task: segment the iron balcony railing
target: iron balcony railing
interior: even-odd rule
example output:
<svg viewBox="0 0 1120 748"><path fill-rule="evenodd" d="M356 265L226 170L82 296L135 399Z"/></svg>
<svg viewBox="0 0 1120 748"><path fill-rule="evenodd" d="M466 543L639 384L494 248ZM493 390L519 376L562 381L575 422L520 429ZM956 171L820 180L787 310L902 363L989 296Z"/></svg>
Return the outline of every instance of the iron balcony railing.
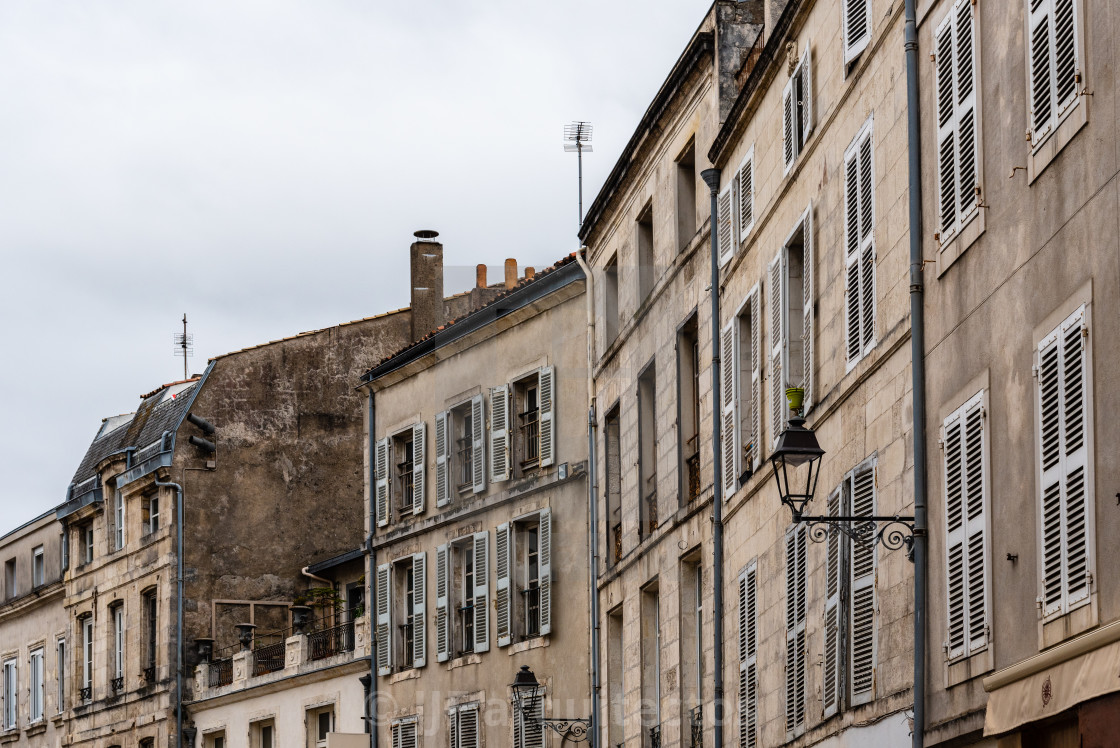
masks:
<svg viewBox="0 0 1120 748"><path fill-rule="evenodd" d="M85 686L80 689L79 694L79 699L83 702L87 702L91 700L92 696L92 686Z"/></svg>
<svg viewBox="0 0 1120 748"><path fill-rule="evenodd" d="M613 545L613 559L616 564L622 560L623 552L623 547L622 540L623 536L621 523L617 523L612 527Z"/></svg>
<svg viewBox="0 0 1120 748"><path fill-rule="evenodd" d="M661 725L655 725L649 729L649 748L661 748Z"/></svg>
<svg viewBox="0 0 1120 748"><path fill-rule="evenodd" d="M540 588L538 583L531 583L530 587L520 591L524 597L525 611L526 616L525 621L525 638L533 638L539 636L540 628Z"/></svg>
<svg viewBox="0 0 1120 748"><path fill-rule="evenodd" d="M254 650L254 661L253 675L257 676L281 670L285 667L286 641L282 638L278 641L257 646Z"/></svg>
<svg viewBox="0 0 1120 748"><path fill-rule="evenodd" d="M350 619L313 632L308 635L309 655L311 660L323 659L343 652L352 651L354 647L354 621Z"/></svg>
<svg viewBox="0 0 1120 748"><path fill-rule="evenodd" d="M703 711L702 706L697 706L689 711L689 716L691 739L690 748L702 748L703 744Z"/></svg>
<svg viewBox="0 0 1120 748"><path fill-rule="evenodd" d="M214 688L232 684L232 657L227 658L215 659L210 662L209 673L209 687Z"/></svg>
<svg viewBox="0 0 1120 748"><path fill-rule="evenodd" d="M697 452L686 459L687 473L688 484L687 482L688 501L691 502L699 498L701 485L700 470L700 457L699 452Z"/></svg>
<svg viewBox="0 0 1120 748"><path fill-rule="evenodd" d="M147 666L149 667L145 667L142 674L145 681L150 684L155 681L156 666L152 665Z"/></svg>
<svg viewBox="0 0 1120 748"><path fill-rule="evenodd" d="M111 687L114 693L119 693L123 691L124 685L124 680L123 676L119 676L111 679Z"/></svg>

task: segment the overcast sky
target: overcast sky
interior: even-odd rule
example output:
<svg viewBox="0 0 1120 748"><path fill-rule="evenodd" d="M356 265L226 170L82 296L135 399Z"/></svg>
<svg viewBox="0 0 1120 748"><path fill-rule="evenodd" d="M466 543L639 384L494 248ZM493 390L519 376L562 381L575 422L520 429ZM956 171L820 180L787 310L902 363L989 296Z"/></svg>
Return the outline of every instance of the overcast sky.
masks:
<svg viewBox="0 0 1120 748"><path fill-rule="evenodd" d="M439 230L448 266L499 265L506 256L540 268L576 248L576 157L562 150L562 126L575 118L594 122L594 153L585 158L585 205L589 203L709 5L709 0L571 0L561 3L486 1L231 0L182 2L109 0L3 0L0 7L0 329L3 381L0 391L0 534L61 502L73 472L104 416L135 410L139 395L183 375L170 341L186 311L196 343L190 370L201 372L209 356L408 305L407 247L416 228Z"/></svg>

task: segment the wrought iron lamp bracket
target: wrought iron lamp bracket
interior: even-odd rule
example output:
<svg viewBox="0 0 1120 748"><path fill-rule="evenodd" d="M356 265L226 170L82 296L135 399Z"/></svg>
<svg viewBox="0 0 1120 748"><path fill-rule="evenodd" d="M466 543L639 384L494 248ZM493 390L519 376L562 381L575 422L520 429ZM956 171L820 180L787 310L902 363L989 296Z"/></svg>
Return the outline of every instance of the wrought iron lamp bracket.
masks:
<svg viewBox="0 0 1120 748"><path fill-rule="evenodd" d="M854 542L862 546L882 545L885 549L896 550L906 546L908 558L913 562L913 550L915 519L911 516L812 516L794 515L794 523L807 523L809 538L815 542L825 542L832 533L840 532L846 535Z"/></svg>
<svg viewBox="0 0 1120 748"><path fill-rule="evenodd" d="M536 720L541 724L542 728L546 727L552 730L563 739L572 742L585 742L589 740L591 720L582 718L565 719L561 718L540 718Z"/></svg>

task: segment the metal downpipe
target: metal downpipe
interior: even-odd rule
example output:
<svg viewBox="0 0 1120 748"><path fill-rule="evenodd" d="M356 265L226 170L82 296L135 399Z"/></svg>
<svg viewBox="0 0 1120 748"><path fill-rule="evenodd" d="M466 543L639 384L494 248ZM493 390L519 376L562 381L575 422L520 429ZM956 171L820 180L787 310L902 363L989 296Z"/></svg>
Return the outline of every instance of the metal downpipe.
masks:
<svg viewBox="0 0 1120 748"><path fill-rule="evenodd" d="M366 577L366 613L370 620L370 643L369 668L370 684L367 709L370 732L370 748L378 748L378 720L377 707L378 679L376 663L376 654L377 648L375 640L376 630L373 619L374 594L373 583L376 573L375 553L372 542L376 526L375 502L373 493L376 489L373 477L375 454L375 413L374 392L372 387L368 390L367 401L368 421L367 438L369 451L370 473L368 483L370 488L369 509L369 533L367 538L368 566Z"/></svg>
<svg viewBox="0 0 1120 748"><path fill-rule="evenodd" d="M173 482L162 482L157 479L154 484L158 487L170 487L176 489L177 543L176 553L177 563L177 611L176 682L176 743L179 748L184 748L183 741L183 601L184 568L183 557L184 520L183 490L180 484Z"/></svg>
<svg viewBox="0 0 1120 748"><path fill-rule="evenodd" d="M723 747L723 708L724 702L723 649L723 546L721 445L720 360L719 332L720 326L718 220L717 201L721 171L713 168L702 171L701 175L710 190L711 303L712 358L711 379L713 409L713 435L712 439L713 457L713 626L714 712L713 716L714 746Z"/></svg>

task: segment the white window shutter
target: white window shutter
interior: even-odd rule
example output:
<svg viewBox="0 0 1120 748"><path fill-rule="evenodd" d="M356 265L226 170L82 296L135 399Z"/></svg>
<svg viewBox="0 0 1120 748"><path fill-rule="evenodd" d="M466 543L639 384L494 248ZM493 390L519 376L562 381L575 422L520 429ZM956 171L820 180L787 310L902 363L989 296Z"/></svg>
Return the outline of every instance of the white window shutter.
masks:
<svg viewBox="0 0 1120 748"><path fill-rule="evenodd" d="M478 704L472 704L458 708L456 727L456 739L455 748L479 748Z"/></svg>
<svg viewBox="0 0 1120 748"><path fill-rule="evenodd" d="M966 588L966 535L964 489L964 448L962 413L958 410L945 421L943 432L946 498L947 596L948 656L951 661L967 654L967 643L965 606Z"/></svg>
<svg viewBox="0 0 1120 748"><path fill-rule="evenodd" d="M844 63L848 64L860 54L868 46L871 36L871 0L843 0L842 19L842 35L844 55Z"/></svg>
<svg viewBox="0 0 1120 748"><path fill-rule="evenodd" d="M1058 116L1063 115L1068 108L1077 101L1079 95L1078 86L1078 75L1080 71L1078 56L1077 21L1075 17L1077 3L1073 0L1054 0L1053 22L1054 34L1054 80L1055 106Z"/></svg>
<svg viewBox="0 0 1120 748"><path fill-rule="evenodd" d="M449 411L436 413L435 422L436 476L436 507L442 507L448 504L451 496L449 472L450 462L450 443L452 439L448 432L451 419Z"/></svg>
<svg viewBox="0 0 1120 748"><path fill-rule="evenodd" d="M1082 333L1086 326L1083 308L1070 317L1062 326L1062 413L1064 538L1066 566L1067 609L1089 598L1090 589L1089 522L1092 492L1088 480L1088 437L1085 405L1091 400L1087 387L1087 337Z"/></svg>
<svg viewBox="0 0 1120 748"><path fill-rule="evenodd" d="M391 619L391 564L382 564L377 567L376 613L377 617L376 641L378 674L383 676L391 673L392 640Z"/></svg>
<svg viewBox="0 0 1120 748"><path fill-rule="evenodd" d="M449 608L449 545L444 544L437 546L436 557L437 566L436 573L436 628L437 662L445 662L450 658L451 644L451 638Z"/></svg>
<svg viewBox="0 0 1120 748"><path fill-rule="evenodd" d="M740 242L745 238L753 227L754 220L753 146L737 172L736 178L738 183L738 221Z"/></svg>
<svg viewBox="0 0 1120 748"><path fill-rule="evenodd" d="M978 173L975 72L976 66L976 52L974 30L974 15L975 9L970 0L958 0L958 8L954 11L955 21L955 39L956 45L955 70L957 82L956 107L958 151L958 177L959 209L962 220L976 212L980 201L977 193Z"/></svg>
<svg viewBox="0 0 1120 748"><path fill-rule="evenodd" d="M472 425L472 467L473 493L477 494L483 492L486 488L485 457L485 411L483 395L479 394L473 397L471 403Z"/></svg>
<svg viewBox="0 0 1120 748"><path fill-rule="evenodd" d="M811 203L806 211L803 223L802 310L803 315L802 330L803 372L801 385L804 390L804 412L808 412L813 403L814 333L813 323L814 315L814 292L813 279L815 271L813 245L813 207ZM794 289L790 289L790 293L795 293Z"/></svg>
<svg viewBox="0 0 1120 748"><path fill-rule="evenodd" d="M508 480L510 476L509 411L509 385L502 385L491 389L490 394L490 482L495 483Z"/></svg>
<svg viewBox="0 0 1120 748"><path fill-rule="evenodd" d="M788 415L788 405L785 395L788 355L785 310L787 308L786 259L785 249L781 249L769 265L768 275L769 282L770 373L771 385L770 407L771 433L771 449L776 446L779 435L784 430Z"/></svg>
<svg viewBox="0 0 1120 748"><path fill-rule="evenodd" d="M380 527L389 525L389 439L385 438L376 442L375 450L376 510L377 525Z"/></svg>
<svg viewBox="0 0 1120 748"><path fill-rule="evenodd" d="M963 461L962 468L964 492L963 521L967 537L967 624L969 653L978 652L986 646L988 627L987 595L988 575L987 570L986 501L985 430L982 395L977 395L965 406L963 416Z"/></svg>
<svg viewBox="0 0 1120 748"><path fill-rule="evenodd" d="M876 556L874 544L852 541L850 546L851 562L851 607L850 634L851 652L850 663L852 704L865 703L873 698L875 655L875 576ZM875 514L875 470L873 465L856 471L851 480L851 512L853 516L870 516Z"/></svg>
<svg viewBox="0 0 1120 748"><path fill-rule="evenodd" d="M419 514L424 511L426 489L425 485L426 469L426 463L425 436L426 430L424 421L413 426L413 440L412 444L413 454L413 487L412 506L413 514Z"/></svg>
<svg viewBox="0 0 1120 748"><path fill-rule="evenodd" d="M1056 330L1038 348L1038 382L1040 425L1041 506L1042 583L1043 615L1048 616L1063 609L1062 501L1061 497L1062 473L1060 425L1061 419L1061 381L1059 337Z"/></svg>
<svg viewBox="0 0 1120 748"><path fill-rule="evenodd" d="M450 739L449 744L450 748L460 748L459 727L459 711L458 707L451 707L448 712L449 724L449 735Z"/></svg>
<svg viewBox="0 0 1120 748"><path fill-rule="evenodd" d="M796 150L794 124L795 113L793 95L793 87L794 77L790 77L783 90L783 144L784 172L788 173L797 155Z"/></svg>
<svg viewBox="0 0 1120 748"><path fill-rule="evenodd" d="M846 262L845 295L846 312L845 317L845 333L847 358L850 363L859 358L862 351L860 325L860 223L859 200L859 176L858 153L853 149L846 154L845 163L845 250Z"/></svg>
<svg viewBox="0 0 1120 748"><path fill-rule="evenodd" d="M413 555L412 571L413 575L413 643L414 647L413 656L413 667L423 667L426 663L426 552L421 552Z"/></svg>
<svg viewBox="0 0 1120 748"><path fill-rule="evenodd" d="M872 147L870 127L865 133L860 144L860 199L861 263L860 294L862 345L864 354L870 349L875 339L875 276L874 213Z"/></svg>
<svg viewBox="0 0 1120 748"><path fill-rule="evenodd" d="M1054 106L1052 25L1053 21L1053 0L1044 0L1040 2L1033 2L1028 5L1029 66L1029 85L1031 136L1032 143L1037 144L1048 134L1053 125Z"/></svg>
<svg viewBox="0 0 1120 748"><path fill-rule="evenodd" d="M539 465L544 468L555 463L555 404L556 392L554 367L547 366L540 369L539 376Z"/></svg>
<svg viewBox="0 0 1120 748"><path fill-rule="evenodd" d="M548 508L540 510L539 519L539 544L540 588L539 603L540 613L540 635L551 634L551 513Z"/></svg>
<svg viewBox="0 0 1120 748"><path fill-rule="evenodd" d="M737 479L740 472L738 460L739 449L738 406L738 370L739 366L738 343L738 320L734 319L721 330L721 399L722 421L721 425L723 484L725 499L730 500L737 487Z"/></svg>
<svg viewBox="0 0 1120 748"><path fill-rule="evenodd" d="M732 191L730 182L719 194L717 200L718 249L721 267L735 254L735 247L733 242L734 226Z"/></svg>
<svg viewBox="0 0 1120 748"><path fill-rule="evenodd" d="M805 720L806 670L806 591L807 587L806 570L807 555L805 527L797 524L786 534L786 653L785 672L786 710L786 733L795 733L803 729Z"/></svg>
<svg viewBox="0 0 1120 748"><path fill-rule="evenodd" d="M807 141L813 129L812 86L811 43L807 41L799 63L800 73L802 77L802 92L803 140Z"/></svg>
<svg viewBox="0 0 1120 748"><path fill-rule="evenodd" d="M937 145L938 150L940 226L941 239L943 243L957 226L958 204L957 189L958 185L957 154L956 79L954 46L955 15L951 12L937 29L935 63L936 79Z"/></svg>
<svg viewBox="0 0 1120 748"><path fill-rule="evenodd" d="M739 688L738 692L740 721L739 728L739 748L756 748L758 735L758 689L757 666L757 577L756 567L753 563L740 576L738 582L739 606Z"/></svg>
<svg viewBox="0 0 1120 748"><path fill-rule="evenodd" d="M751 418L751 469L756 471L761 465L762 443L762 354L763 350L761 300L762 288L759 284L751 295L750 303L751 325L751 357L752 363L750 400Z"/></svg>
<svg viewBox="0 0 1120 748"><path fill-rule="evenodd" d="M842 558L841 533L835 528L831 528L828 533L826 544L823 676L822 696L824 716L828 717L838 712L842 695L841 667L842 643L840 632L840 607ZM840 516L842 512L842 488L837 488L827 499L827 512L829 516Z"/></svg>
<svg viewBox="0 0 1120 748"><path fill-rule="evenodd" d="M489 651L489 549L488 545L489 535L486 530L473 535L474 569L473 612L475 624L474 629L474 652L479 653Z"/></svg>
<svg viewBox="0 0 1120 748"><path fill-rule="evenodd" d="M511 526L507 523L502 523L496 529L496 580L495 603L496 632L498 647L508 646L512 641L511 628L511 593L510 584L512 555L511 550Z"/></svg>

